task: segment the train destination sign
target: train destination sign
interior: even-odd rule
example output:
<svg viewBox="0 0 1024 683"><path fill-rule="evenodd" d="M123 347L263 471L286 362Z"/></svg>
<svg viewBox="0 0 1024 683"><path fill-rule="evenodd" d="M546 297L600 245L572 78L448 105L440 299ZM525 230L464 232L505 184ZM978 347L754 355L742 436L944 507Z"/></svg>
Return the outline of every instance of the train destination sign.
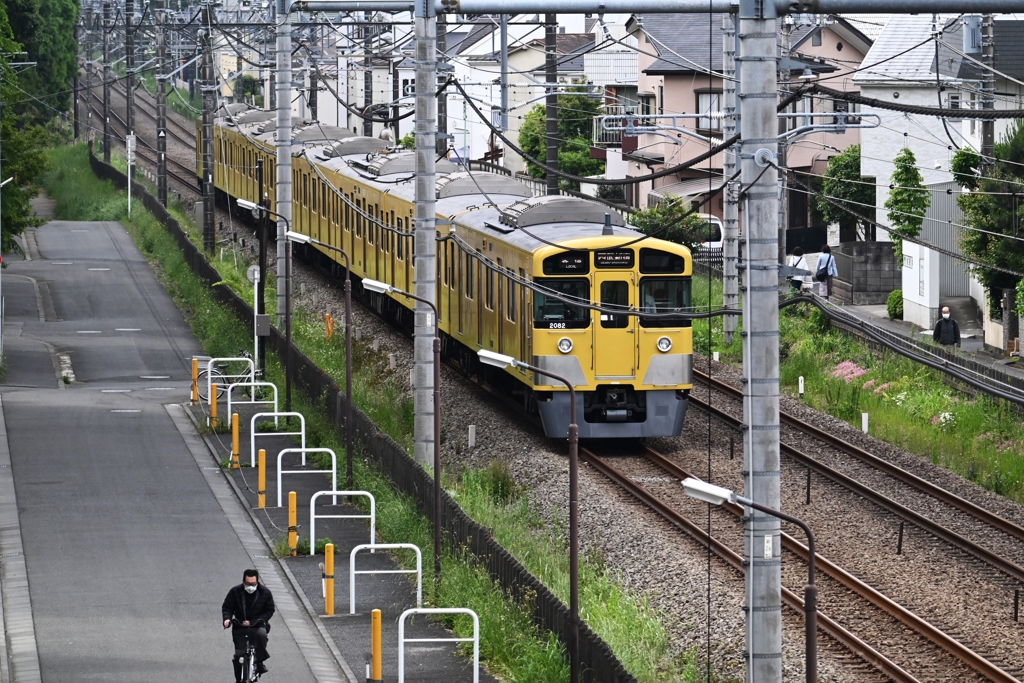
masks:
<svg viewBox="0 0 1024 683"><path fill-rule="evenodd" d="M587 274L589 271L589 253L585 251L566 251L545 258L543 262L543 272L547 275L572 275Z"/></svg>
<svg viewBox="0 0 1024 683"><path fill-rule="evenodd" d="M594 262L595 268L602 269L632 269L634 265L635 252L630 249L615 249L611 250L598 251L594 253Z"/></svg>

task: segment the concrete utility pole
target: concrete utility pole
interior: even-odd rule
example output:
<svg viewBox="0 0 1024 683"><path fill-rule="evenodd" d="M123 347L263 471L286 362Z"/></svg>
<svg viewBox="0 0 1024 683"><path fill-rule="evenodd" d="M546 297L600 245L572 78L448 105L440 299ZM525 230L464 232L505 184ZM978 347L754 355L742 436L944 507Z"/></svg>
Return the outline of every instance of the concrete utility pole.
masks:
<svg viewBox="0 0 1024 683"><path fill-rule="evenodd" d="M85 55L86 93L86 134L89 140L93 139L94 135L92 111L93 105L93 93L92 89L93 73L93 41L94 19L92 1L85 7L86 32L84 42Z"/></svg>
<svg viewBox="0 0 1024 683"><path fill-rule="evenodd" d="M109 164L111 160L111 153L112 135L110 123L110 91L112 76L110 60L110 34L112 21L111 17L112 11L111 0L103 0L103 7L103 120L103 161Z"/></svg>
<svg viewBox="0 0 1024 683"><path fill-rule="evenodd" d="M738 183L732 180L723 189L723 306L728 309L738 309L739 297L737 262L738 256L739 218ZM730 139L736 132L738 109L735 78L736 74L735 58L737 46L734 15L726 12L723 16L723 111L725 115L723 121L723 139ZM726 180L736 173L739 145L735 144L723 154L723 173ZM731 344L739 321L738 316L725 316L723 321L724 344Z"/></svg>
<svg viewBox="0 0 1024 683"><path fill-rule="evenodd" d="M80 79L79 79L80 69L76 68L73 80L73 89L74 93L73 108L73 132L75 141L78 141L80 133L79 116L80 118L79 105ZM80 24L76 23L74 30L74 38L76 45L81 44L81 39Z"/></svg>
<svg viewBox="0 0 1024 683"><path fill-rule="evenodd" d="M166 26L167 21L166 0L154 0L154 10L156 53L158 62L156 78L157 84L156 104L157 122L157 189L158 199L162 206L167 206L166 130L167 126L167 115L166 92L168 76L167 67Z"/></svg>
<svg viewBox="0 0 1024 683"><path fill-rule="evenodd" d="M435 141L435 150L437 157L446 155L449 147L448 124L447 90L445 90L437 94L437 135ZM447 66L447 27L445 14L441 14L437 19L437 50L440 62ZM445 77L448 72L444 72Z"/></svg>
<svg viewBox="0 0 1024 683"><path fill-rule="evenodd" d="M558 168L558 101L557 88L553 87L557 80L557 14L545 14L545 82L550 85L546 98L546 164L552 168ZM559 177L553 173L547 171L547 195L559 195Z"/></svg>
<svg viewBox="0 0 1024 683"><path fill-rule="evenodd" d="M980 88L981 94L981 109L986 110L994 109L995 75L993 71L995 66L994 25L992 14L983 14L981 18L982 62L985 66L983 70ZM994 168L994 120L982 120L981 125L981 144L982 174L987 175Z"/></svg>
<svg viewBox="0 0 1024 683"><path fill-rule="evenodd" d="M500 125L502 131L506 133L509 129L508 117L509 113L509 105L508 96L509 92L508 43L508 27L509 15L504 13L500 15L500 95L501 118ZM503 156L502 161L504 166L505 157Z"/></svg>
<svg viewBox="0 0 1024 683"><path fill-rule="evenodd" d="M437 82L437 23L435 9L431 0L417 0L414 19L416 68L415 160L414 255L414 294L436 304L436 256L435 169L438 113ZM434 402L433 342L434 330L433 313L427 304L416 301L415 312L413 387L414 393L414 458L421 464L433 463L433 442L441 436L434 431Z"/></svg>
<svg viewBox="0 0 1024 683"><path fill-rule="evenodd" d="M293 195L291 150L292 142L292 120L291 99L292 61L291 57L292 35L289 0L278 0L276 22L276 69L275 73L277 125L276 150L276 210L280 217L277 223L276 257L277 261L277 319L279 328L283 328L285 322L286 300L288 281L284 267L288 242L284 233L289 229L292 216L292 199Z"/></svg>
<svg viewBox="0 0 1024 683"><path fill-rule="evenodd" d="M758 312L744 317L743 345L744 441L744 488L749 499L780 510L779 401L778 216L779 188L775 162L777 155L776 6L759 0L739 0L739 53L737 59L740 82L737 97L742 107L740 122L740 162L744 207L744 310ZM778 519L747 508L744 525L746 574L745 585L747 683L782 682L781 549Z"/></svg>
<svg viewBox="0 0 1024 683"><path fill-rule="evenodd" d="M216 81L214 74L212 47L212 32L213 12L210 0L206 0L203 5L201 20L202 24L198 32L201 51L201 68L200 85L203 107L202 119L203 139L203 242L206 253L213 254L216 248L216 233L214 203L215 199L213 122L216 103L215 97Z"/></svg>
<svg viewBox="0 0 1024 683"><path fill-rule="evenodd" d="M135 135L135 68L134 19L135 7L134 0L125 0L125 28L126 72L126 125L128 134ZM134 177L135 165L131 164L128 172Z"/></svg>
<svg viewBox="0 0 1024 683"><path fill-rule="evenodd" d="M373 122L370 118L373 100L373 70L372 47L373 33L372 16L370 12L364 12L364 24L362 28L364 41L364 51L365 55L363 60L364 70L364 100L363 113L364 117L363 122L363 135L367 137L373 137Z"/></svg>

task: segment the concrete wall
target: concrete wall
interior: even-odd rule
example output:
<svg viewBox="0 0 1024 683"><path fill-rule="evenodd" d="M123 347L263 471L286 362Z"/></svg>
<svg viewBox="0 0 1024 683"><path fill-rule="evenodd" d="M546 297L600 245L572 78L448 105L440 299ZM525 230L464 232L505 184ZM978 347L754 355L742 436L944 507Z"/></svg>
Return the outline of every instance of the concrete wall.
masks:
<svg viewBox="0 0 1024 683"><path fill-rule="evenodd" d="M857 242L843 244L833 250L840 278L834 282L835 299L840 302L858 305L885 304L890 292L899 287L900 271L894 259L893 246L890 242Z"/></svg>

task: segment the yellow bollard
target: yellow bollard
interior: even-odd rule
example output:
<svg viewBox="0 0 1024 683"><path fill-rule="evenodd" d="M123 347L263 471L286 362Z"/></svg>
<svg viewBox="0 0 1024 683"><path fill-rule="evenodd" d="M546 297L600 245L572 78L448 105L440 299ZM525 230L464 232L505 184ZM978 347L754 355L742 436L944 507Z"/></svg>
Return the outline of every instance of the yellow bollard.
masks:
<svg viewBox="0 0 1024 683"><path fill-rule="evenodd" d="M240 469L239 446L239 416L237 413L233 413L231 417L232 435L232 468L236 469Z"/></svg>
<svg viewBox="0 0 1024 683"><path fill-rule="evenodd" d="M291 556L297 556L297 543L298 539L297 528L297 503L296 492L292 491L288 494L288 542Z"/></svg>
<svg viewBox="0 0 1024 683"><path fill-rule="evenodd" d="M382 625L381 610L373 609L371 615L371 668L369 680L372 682L378 682L382 681Z"/></svg>
<svg viewBox="0 0 1024 683"><path fill-rule="evenodd" d="M325 578L326 582L325 597L325 607L327 616L333 616L335 611L334 558L334 544L328 543L325 547ZM311 538L311 543L315 542Z"/></svg>
<svg viewBox="0 0 1024 683"><path fill-rule="evenodd" d="M197 358L192 358L192 367L191 400L191 405L197 406L199 401L198 386L198 365L199 363Z"/></svg>
<svg viewBox="0 0 1024 683"><path fill-rule="evenodd" d="M218 425L217 411L218 403L217 405L218 384L211 384L209 400L210 412L211 427L216 429Z"/></svg>
<svg viewBox="0 0 1024 683"><path fill-rule="evenodd" d="M266 453L265 449L259 449L258 454L258 508L262 509L266 507Z"/></svg>

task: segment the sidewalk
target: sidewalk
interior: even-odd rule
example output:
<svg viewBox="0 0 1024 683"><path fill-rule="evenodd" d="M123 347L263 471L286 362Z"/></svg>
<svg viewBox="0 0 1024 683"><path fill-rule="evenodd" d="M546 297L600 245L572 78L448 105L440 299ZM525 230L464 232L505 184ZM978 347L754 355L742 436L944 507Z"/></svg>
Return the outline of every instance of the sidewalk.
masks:
<svg viewBox="0 0 1024 683"><path fill-rule="evenodd" d="M319 615L317 628L336 649L337 657L348 663L346 673L361 683L365 678L365 659L370 650L371 609L382 610L384 682L398 681L398 618L405 610L416 607L416 574L359 574L356 580L356 614L350 615L350 553L356 545L371 543L368 519L316 519L316 538L331 540L335 546L335 617L325 617L321 564L325 561L322 553L281 559L280 564L311 615ZM250 420L258 410L251 405L240 405L239 410L241 468L225 470L234 489L270 548L288 536L288 491L297 492L297 523L299 539L308 540L310 531L309 502L314 492L330 490L330 472L313 467L311 454L303 467L300 454L285 454L281 468L304 473L282 475L282 507L277 507L277 463L280 450L300 447L295 436L259 435L256 448L267 450L266 509L257 509L257 469L249 467L251 459ZM405 646L405 680L420 683L457 683L473 681L471 645L465 643L462 656L456 654L457 643L416 643ZM406 619L406 639L451 638L454 634L425 616ZM390 551L359 552L356 569L392 571L400 569ZM211 465L230 459L231 434L205 434ZM365 515L363 511L340 498L336 507L329 496L320 496L316 508L317 515ZM433 581L433 563L427 548L423 550L423 583ZM205 405L190 408L190 416L198 426L205 427L207 420ZM339 479L343 486L346 463L344 450L337 453ZM479 681L496 681L482 671ZM221 398L220 411L226 410L226 400ZM412 551L402 550L403 555L414 558Z"/></svg>
<svg viewBox="0 0 1024 683"><path fill-rule="evenodd" d="M973 321L973 317L957 310L950 304L954 319L966 321L961 324L961 347L954 352L960 356L971 359L979 364L1024 380L1024 365L1001 354L987 350L984 345L983 332ZM919 342L932 340L932 331L923 329L914 324L901 320L889 320L886 304L854 306L846 305L839 306L842 310L872 326L887 332Z"/></svg>

